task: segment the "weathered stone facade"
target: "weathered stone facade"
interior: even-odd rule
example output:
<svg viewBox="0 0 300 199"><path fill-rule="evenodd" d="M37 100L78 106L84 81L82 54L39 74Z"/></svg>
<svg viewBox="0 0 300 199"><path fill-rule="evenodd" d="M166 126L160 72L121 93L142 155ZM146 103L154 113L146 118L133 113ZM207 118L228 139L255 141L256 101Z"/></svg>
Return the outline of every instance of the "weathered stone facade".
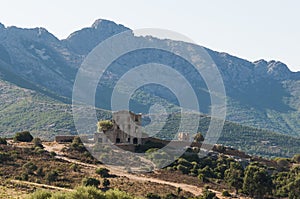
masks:
<svg viewBox="0 0 300 199"><path fill-rule="evenodd" d="M191 139L189 133L180 132L179 134L178 132L178 141L183 141L188 142L192 141L189 139Z"/></svg>
<svg viewBox="0 0 300 199"><path fill-rule="evenodd" d="M95 133L94 137L94 141L97 143L104 143L123 144L121 143L128 144L141 144L142 132L141 121L142 123L142 115L140 114L136 114L130 111L122 110L124 111L118 111L113 113L113 117L112 121L114 126L110 129L102 132Z"/></svg>

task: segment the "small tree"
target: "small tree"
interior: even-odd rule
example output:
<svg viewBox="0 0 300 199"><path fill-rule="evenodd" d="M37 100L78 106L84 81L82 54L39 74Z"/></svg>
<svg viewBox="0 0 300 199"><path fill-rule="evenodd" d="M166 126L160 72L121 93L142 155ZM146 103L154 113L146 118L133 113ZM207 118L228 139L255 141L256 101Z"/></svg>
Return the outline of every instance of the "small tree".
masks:
<svg viewBox="0 0 300 199"><path fill-rule="evenodd" d="M236 195L238 192L238 190L242 188L243 184L243 170L240 164L239 164L235 162L231 162L230 167L230 168L225 171L225 180L230 187L234 187L236 191Z"/></svg>
<svg viewBox="0 0 300 199"><path fill-rule="evenodd" d="M98 187L100 185L100 181L94 178L84 178L82 181L83 186L91 186Z"/></svg>
<svg viewBox="0 0 300 199"><path fill-rule="evenodd" d="M31 142L33 140L33 136L31 135L29 131L22 131L24 132L19 132L15 134L14 139L14 141L27 142Z"/></svg>
<svg viewBox="0 0 300 199"><path fill-rule="evenodd" d="M271 178L265 169L254 165L250 165L246 168L245 173L243 185L243 191L248 194L252 197L259 198L263 198L266 194L271 192L272 188L272 182Z"/></svg>
<svg viewBox="0 0 300 199"><path fill-rule="evenodd" d="M113 123L109 120L102 120L97 123L98 131L99 132L108 130L112 128L113 127Z"/></svg>
<svg viewBox="0 0 300 199"><path fill-rule="evenodd" d="M199 132L195 135L194 140L195 142L200 143L204 141L204 136Z"/></svg>
<svg viewBox="0 0 300 199"><path fill-rule="evenodd" d="M105 168L100 168L96 169L96 174L100 175L103 179L104 178L111 176L109 174L109 170Z"/></svg>

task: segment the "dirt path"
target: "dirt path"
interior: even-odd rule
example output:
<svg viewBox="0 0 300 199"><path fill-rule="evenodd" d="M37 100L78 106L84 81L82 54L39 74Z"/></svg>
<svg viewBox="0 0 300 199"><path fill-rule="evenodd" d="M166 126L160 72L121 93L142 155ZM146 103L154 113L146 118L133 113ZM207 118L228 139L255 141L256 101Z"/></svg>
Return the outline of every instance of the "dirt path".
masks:
<svg viewBox="0 0 300 199"><path fill-rule="evenodd" d="M35 187L39 187L42 188L51 189L63 191L74 191L71 189L63 188L61 187L53 186L45 184L41 184L27 181L13 180L9 181L15 184L20 184L31 185Z"/></svg>

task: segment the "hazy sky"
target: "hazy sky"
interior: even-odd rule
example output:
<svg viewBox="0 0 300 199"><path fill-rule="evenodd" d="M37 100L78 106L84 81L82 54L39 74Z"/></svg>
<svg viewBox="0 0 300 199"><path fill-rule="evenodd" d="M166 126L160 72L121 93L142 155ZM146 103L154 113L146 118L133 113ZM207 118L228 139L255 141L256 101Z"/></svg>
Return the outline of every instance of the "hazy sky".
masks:
<svg viewBox="0 0 300 199"><path fill-rule="evenodd" d="M175 31L188 36L199 44L214 50L225 52L253 61L260 59L273 60L278 60L287 64L292 71L300 71L300 1L296 0L217 0L185 0L108 0L104 1L98 0L69 0L44 0L46 1L38 0L1 0L0 13L0 22L7 26L15 25L21 27L44 27L61 39L66 37L74 31L90 25L98 18L108 19L124 25L132 29L143 28L163 28Z"/></svg>

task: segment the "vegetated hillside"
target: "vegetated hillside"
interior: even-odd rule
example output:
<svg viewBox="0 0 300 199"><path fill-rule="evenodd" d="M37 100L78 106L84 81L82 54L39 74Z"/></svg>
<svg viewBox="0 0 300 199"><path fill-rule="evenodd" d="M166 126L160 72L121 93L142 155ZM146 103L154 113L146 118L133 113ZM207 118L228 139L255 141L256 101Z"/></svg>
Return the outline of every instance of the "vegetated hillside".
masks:
<svg viewBox="0 0 300 199"><path fill-rule="evenodd" d="M56 100L32 90L21 88L13 84L0 80L0 97L1 101L0 108L0 132L2 137L10 137L16 132L24 130L29 130L36 136L49 140L53 140L55 135L60 135L76 133L72 114L71 105ZM218 142L219 143L239 149L251 154L266 156L275 156L290 157L295 154L300 152L299 146L300 144L300 139L250 127L245 126L230 122L226 122L220 138ZM150 130L154 136L164 139L176 139L175 135L178 130L178 126L180 117L176 114L168 115L166 123L161 131L157 132L154 130L158 129L154 125ZM209 124L210 118L206 116L201 116L198 130L205 134ZM111 115L110 111L101 110L97 110L98 120L110 119ZM149 120L147 114L144 118L144 126ZM189 121L183 121L187 129L189 129ZM196 117L192 114L187 117ZM156 125L160 125L158 120ZM165 118L159 116L158 114L158 118Z"/></svg>
<svg viewBox="0 0 300 199"><path fill-rule="evenodd" d="M299 198L300 162L300 153L292 158L283 158L265 159L246 155L242 152L235 151L228 147L216 146L213 152L204 157L198 157L199 147L190 148L179 158L165 168L142 174L133 172L135 166L131 165L112 167L98 163L84 147L78 136L71 143L42 142L39 138L31 142L24 142L0 139L0 193L2 197L8 195L2 193L1 188L8 189L14 187L15 193L27 193L33 198L49 198L50 196L62 198L79 198L84 195L84 198L92 198L91 195L96 195L102 198L150 198L191 198L211 198L215 195L222 199L227 197L242 198L248 197L255 198L280 198L284 197ZM152 148L146 151L146 159L156 164L169 158L166 152ZM120 150L106 151L118 156ZM40 189L53 189L52 192Z"/></svg>
<svg viewBox="0 0 300 199"><path fill-rule="evenodd" d="M96 174L96 169L105 167L105 165L97 164L85 164L79 160L73 159L73 162L57 158L55 152L46 151L42 146L36 146L32 143L18 142L9 141L8 145L1 143L0 146L0 197L3 198L8 195L10 188L14 188L11 196L16 196L16 198L25 198L20 194L25 195L26 192L29 197L36 190L39 192L46 189L52 190L51 194L57 190L62 191L61 195L65 195L71 193L73 188L75 193L77 186L83 186L76 194L72 192L72 198L78 198L78 194L82 194L82 190L86 190L85 186L97 186L93 182L99 182L98 186L92 189L102 195L107 191L106 196L114 193L116 198L119 193L127 198L144 197L149 193L154 193L164 196L168 194L176 194L176 187L165 184L156 183L145 180L141 181L122 176L118 176L108 170L106 175L100 175L98 171ZM87 152L77 151L77 154L83 157L88 158L92 156ZM192 196L193 194L182 190L181 194L185 196ZM48 198L43 196L38 197L36 193L32 198ZM68 144L61 147L69 148ZM86 196L83 198L91 198L91 195ZM4 186L5 193L1 190ZM51 145L55 143L47 143Z"/></svg>
<svg viewBox="0 0 300 199"><path fill-rule="evenodd" d="M206 138L217 136L219 138L217 143L232 147L236 149L244 151L252 155L259 155L267 157L290 157L296 154L300 153L300 147L299 149L300 140L299 138L265 130L260 129L238 124L230 121L226 121L223 128L222 133L214 132ZM176 134L178 131L180 119L187 129L191 128L191 124L190 119L199 117L198 115L190 113L186 118L190 118L184 121L180 115L181 114L176 114L168 115L166 122L162 129L158 132L153 132L154 136L163 139L167 140L171 138L176 140ZM206 135L211 120L209 116L201 115L200 118L198 131L205 135ZM159 126L160 122L158 118L166 118L163 116L158 115L156 121ZM152 126L152 129L157 129L160 127L154 126ZM146 116L146 120L148 120ZM193 136L192 134L189 135Z"/></svg>
<svg viewBox="0 0 300 199"><path fill-rule="evenodd" d="M46 139L53 139L53 136L57 134L68 134L74 131L74 126L71 113L71 106L58 101L32 90L22 88L2 80L0 80L0 97L1 101L0 108L0 131L2 137L11 137L16 131L29 130L36 136L42 137Z"/></svg>
<svg viewBox="0 0 300 199"><path fill-rule="evenodd" d="M130 29L119 24L105 20L97 20L92 26L72 33L66 40L60 40L43 28L25 29L0 25L0 61L1 65L0 72L7 71L25 80L24 84L32 83L30 87L51 97L58 98L67 97L63 99L70 101L75 75L80 65L89 52L102 41L111 36ZM230 55L226 53L221 53L206 49L208 53L219 69L223 79L227 95L227 120L246 125L295 136L299 136L300 128L300 102L300 73L291 72L286 65L280 62L260 60L253 63ZM153 49L146 49L138 51L131 52L115 60L105 74L97 92L97 108L110 109L110 95L116 81L127 71L138 65L153 62L171 66L178 71L189 80L199 99L201 110L204 114L209 114L210 106L209 93L203 79L187 61L171 53ZM175 97L169 90L153 85L141 87L134 94L132 106L132 111L147 113L150 106L157 103L169 106L178 104ZM144 42L156 43L162 46L178 48L188 53L191 57L196 56L200 46L183 42L167 40L161 40L149 37L137 37L131 36L135 39ZM18 85L26 87L21 80ZM14 82L14 78L10 78L6 81ZM181 85L177 85L181 89L185 88ZM103 91L108 95L100 95Z"/></svg>

